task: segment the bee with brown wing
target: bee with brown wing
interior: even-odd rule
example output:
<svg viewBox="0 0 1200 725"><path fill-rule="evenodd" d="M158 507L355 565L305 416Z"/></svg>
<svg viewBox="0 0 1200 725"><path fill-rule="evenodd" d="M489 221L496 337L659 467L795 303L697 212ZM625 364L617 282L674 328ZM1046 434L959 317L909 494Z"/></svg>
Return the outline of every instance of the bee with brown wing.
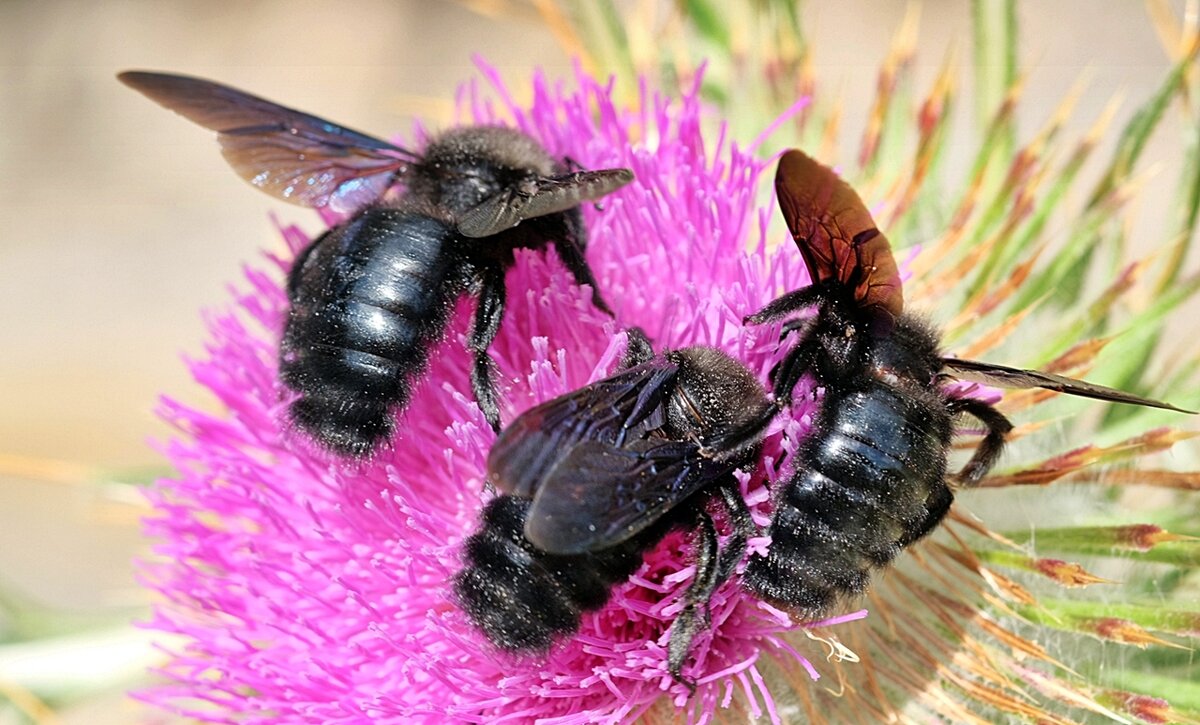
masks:
<svg viewBox="0 0 1200 725"><path fill-rule="evenodd" d="M578 284L592 287L594 305L609 314L585 257L586 237L578 205L604 196L633 180L629 169L572 170L523 132L503 127L471 126L444 132L418 153L217 83L180 75L133 71L119 74L120 80L158 103L217 133L224 157L239 175L268 194L293 203L355 214L313 241L296 259L287 286L291 308L280 346L281 379L299 397L289 406L292 422L330 450L353 456L367 455L394 432L394 414L403 408L426 366L430 348L443 337L454 302L465 293L479 296L468 344L474 358L470 381L479 406L493 429L499 430L499 411L488 350L500 327L505 307L505 272L513 263L515 249L553 247ZM399 183L405 192L391 199L384 193Z"/></svg>
<svg viewBox="0 0 1200 725"><path fill-rule="evenodd" d="M981 400L947 394L942 385L949 376L1007 387L1038 387L1090 398L1183 411L1168 404L1053 374L942 356L937 331L904 310L900 276L888 242L853 189L827 168L798 150L790 150L779 161L775 184L782 213L811 275L812 285L786 294L746 320L754 325L787 318L784 331L799 331L799 340L772 375L776 399L787 402L801 376L810 372L824 392L811 432L797 451L794 470L773 493L774 511L769 530L771 543L766 555L751 555L742 578L746 587L765 600L786 607L806 618L821 617L839 598L863 592L873 571L889 564L899 552L932 531L944 518L954 498L948 482L947 461L955 417L965 413L981 421L987 433L957 477L966 487L978 483L996 463L1012 425L998 410ZM795 313L811 309L815 314L797 319Z"/></svg>

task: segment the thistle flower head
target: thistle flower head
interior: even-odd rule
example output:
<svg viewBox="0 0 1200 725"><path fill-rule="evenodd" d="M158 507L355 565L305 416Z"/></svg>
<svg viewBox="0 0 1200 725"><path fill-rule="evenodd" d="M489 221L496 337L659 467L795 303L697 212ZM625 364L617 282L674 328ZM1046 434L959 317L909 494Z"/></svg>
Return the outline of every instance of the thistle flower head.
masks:
<svg viewBox="0 0 1200 725"><path fill-rule="evenodd" d="M728 581L709 603L711 626L697 637L685 675L699 684L694 694L667 673L667 633L693 571L689 538L676 532L646 554L643 565L602 610L585 615L579 633L542 656L517 657L496 651L453 604L450 588L464 538L479 526L486 456L494 436L469 394L470 356L464 344L474 304L461 301L391 444L365 463L334 461L281 425L276 342L288 309L282 276L309 239L292 227L283 230L289 251L267 269L249 268L233 309L212 316L209 355L191 364L195 375L225 406L218 415L166 400L162 412L182 433L165 450L180 473L151 492L156 512L146 527L160 543L144 578L165 597L150 626L186 637L162 671L168 683L144 696L177 711L215 721L427 722L547 719L562 722L629 721L665 698L704 721L730 704L779 717L760 668L770 658L795 664L816 679L805 648L781 637L795 624ZM585 212L589 261L617 319L599 312L554 255L522 250L508 276L508 307L492 350L502 387L502 418L509 421L523 410L615 372L629 325L644 328L659 350L705 344L726 350L764 379L781 354L774 331L744 328L742 318L807 277L795 248L768 243L768 208L758 188L768 163L735 144L720 128L711 136L695 88L673 101L643 86L637 104L616 106L609 88L580 72L571 87L537 76L528 107L513 101L493 70L483 65L490 93L471 85L461 96L467 124L511 123L541 141L552 153L590 168L629 167L639 181ZM764 446L768 472L784 467L810 412L800 403L774 425ZM744 471L741 491L766 523L764 473ZM862 617L860 612L812 628Z"/></svg>
<svg viewBox="0 0 1200 725"><path fill-rule="evenodd" d="M954 52L927 88L914 79L919 8L912 3L883 58L870 107L843 108L835 79L815 71L814 50L822 36L808 37L797 4L769 2L723 9L702 2L673 6L645 3L633 11L642 22L610 23L595 6L538 5L566 46L584 54L593 66L652 76L671 88L706 67L705 97L739 131L757 128L800 93L813 102L774 138L835 164L866 200L878 224L899 247L919 242L906 259L905 306L928 312L943 331L946 351L955 355L1053 371L1150 394L1196 409L1196 347L1175 342L1163 327L1200 288L1191 253L1200 215L1200 145L1196 85L1200 37L1195 14L1152 2L1149 11L1172 65L1158 88L1137 90L1138 104L1118 133L1111 130L1117 104L1112 102L1079 137L1067 133L1079 87L1031 131L1017 130L1026 77L1017 65L1019 25L1015 2L981 3L973 14L975 130L955 129L961 77ZM1059 399L1048 391L1009 391L997 405L1018 424L999 467L978 492L962 494L942 531L907 551L893 570L873 583L868 624L849 629L846 641L861 661L838 668L836 693L775 682L781 707L798 707L808 721L1038 721L1192 722L1200 719L1192 654L1196 634L1196 458L1192 431L1193 421L1144 409L1099 406L1092 401ZM1150 143L1173 114L1187 129L1168 165L1179 172L1175 207L1156 200L1169 222L1145 225L1133 204L1149 170ZM839 144L845 118L864 119L857 147ZM974 153L962 170L948 162L950 145ZM973 447L977 441L964 429L955 448ZM1160 341L1178 356L1164 365ZM1152 252L1136 257L1132 237ZM1117 140L1108 159L1104 141Z"/></svg>
<svg viewBox="0 0 1200 725"><path fill-rule="evenodd" d="M907 551L899 566L873 584L868 621L794 634L792 621L726 582L712 598L710 627L699 636L684 674L700 683L693 697L666 672L666 634L692 572L688 537L674 533L654 549L603 610L585 615L579 633L541 657L513 657L494 650L455 607L449 592L461 545L490 495L481 481L493 434L468 394L470 359L464 344L473 304L462 300L390 447L360 465L334 461L281 426L276 344L287 306L281 277L308 238L289 226L287 251L265 269L249 268L232 310L212 316L210 347L192 369L224 406L217 415L168 400L162 410L182 434L165 448L180 475L155 487L148 530L160 543L143 576L163 597L150 626L184 636L162 671L166 683L143 696L173 710L219 722L626 721L682 709L695 720L711 719L725 707L778 720L944 719L957 722L1199 719L1187 644L1200 629L1195 608L1195 473L1181 473L1148 456L1189 438L1163 413L1143 410L1078 418L1090 403L1055 401L1051 393L962 390L954 394L987 396L1018 422L1007 456L979 493L964 496L941 533ZM660 94L646 72L666 66L634 37L580 41L564 13L550 19L573 47L630 48L593 65L644 71L604 86L580 71L569 85L536 77L530 102L518 101L486 66L489 89L464 88L462 123L511 123L587 168L630 167L638 181L584 212L590 239L588 258L617 319L599 313L551 253L520 252L508 276L508 310L491 352L499 367L502 419L613 372L628 326L642 326L660 350L701 343L723 348L764 379L782 354L772 329L745 329L742 316L809 280L798 253L772 221L777 211L762 178L775 149L797 144L832 162L841 110L819 91L794 14L787 32L759 37L736 24L694 23L704 42L673 46L672 81L685 80L676 96ZM1179 231L1157 258L1124 260L1126 216L1144 143L1171 104L1194 102L1195 28L1182 28L1178 65L1128 125L1098 184L1081 191L1078 173L1106 133L1107 117L1077 140L1063 134L1064 106L1036 134L1019 138L1012 121L1021 90L1012 68L988 114L968 175L943 186L939 174L956 95L950 63L922 98L905 97L906 71L915 50L915 24L907 22L880 73L879 92L853 165L844 169L894 243L922 243L899 251L909 305L935 315L954 354L1070 374L1136 391L1167 315L1200 288L1200 278L1178 271L1197 223L1199 144L1187 146ZM741 472L742 493L763 524L771 479L788 464L811 419L807 380L767 436L759 469ZM1037 527L1011 515L1015 487L1049 487ZM1190 359L1151 392L1195 408ZM738 145L720 117L721 104L760 140L783 118L772 149ZM689 47L705 47L714 59L709 84L686 58ZM1107 258L1123 260L1098 288L1080 283ZM828 687L812 687L816 654L842 661L818 663ZM783 98L769 117L745 118ZM745 71L768 79L762 86L746 82Z"/></svg>

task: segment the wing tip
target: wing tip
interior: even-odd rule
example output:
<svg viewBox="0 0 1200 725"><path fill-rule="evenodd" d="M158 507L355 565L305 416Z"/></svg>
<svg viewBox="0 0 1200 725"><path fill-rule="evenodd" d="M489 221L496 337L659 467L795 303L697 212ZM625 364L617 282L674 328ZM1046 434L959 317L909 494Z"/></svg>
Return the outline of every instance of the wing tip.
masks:
<svg viewBox="0 0 1200 725"><path fill-rule="evenodd" d="M151 79L158 74L149 71L141 70L124 70L116 74L116 79L126 86L138 91L142 93Z"/></svg>
<svg viewBox="0 0 1200 725"><path fill-rule="evenodd" d="M176 74L137 69L131 69L118 72L115 78L125 85L147 95L166 84L183 80L190 80L189 77Z"/></svg>

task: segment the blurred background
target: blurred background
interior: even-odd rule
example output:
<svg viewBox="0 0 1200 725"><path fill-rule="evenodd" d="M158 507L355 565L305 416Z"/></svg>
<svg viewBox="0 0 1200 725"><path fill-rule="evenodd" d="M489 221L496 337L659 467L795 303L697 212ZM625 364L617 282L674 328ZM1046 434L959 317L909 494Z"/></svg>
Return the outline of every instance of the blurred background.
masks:
<svg viewBox="0 0 1200 725"><path fill-rule="evenodd" d="M407 131L416 118L437 129L451 123L455 87L477 76L470 56L480 54L519 89L535 64L555 76L568 74L571 61L529 3L400 0L219 2L202 0L163 3L6 0L0 4L0 335L0 635L0 689L0 723L36 720L75 723L140 721L148 715L119 694L154 657L143 636L125 625L146 607L146 597L135 585L131 560L147 548L136 523L143 510L135 485L165 471L150 441L170 435L152 413L160 393L202 404L205 396L188 377L180 356L203 351L203 309L223 306L243 264L280 245L270 216L316 231L317 215L254 191L228 170L211 135L118 84L113 74L131 68L169 70L212 78L378 136ZM1130 0L1019 3L1022 65L1030 71L1019 124L1025 132L1042 124L1081 77L1089 79L1069 129L1085 129L1116 93L1125 94L1116 127L1158 86L1171 64L1144 4ZM909 5L903 1L808 2L801 7L819 78L863 116L844 119L844 136L859 137L875 90L876 72ZM926 89L952 48L963 64L971 63L970 4L956 0L922 2L915 86ZM1137 221L1151 239L1166 224L1151 187ZM1157 134L1147 157L1165 165L1175 161L1169 128ZM1168 190L1178 175L1173 169L1158 176Z"/></svg>

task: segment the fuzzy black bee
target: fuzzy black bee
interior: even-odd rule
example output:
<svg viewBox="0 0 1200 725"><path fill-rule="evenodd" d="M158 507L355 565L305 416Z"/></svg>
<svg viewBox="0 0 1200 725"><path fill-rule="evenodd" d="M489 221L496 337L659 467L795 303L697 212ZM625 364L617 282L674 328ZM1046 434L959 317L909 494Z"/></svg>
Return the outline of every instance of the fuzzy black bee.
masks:
<svg viewBox="0 0 1200 725"><path fill-rule="evenodd" d="M465 568L453 583L462 608L495 645L511 652L545 651L557 637L576 632L582 612L603 607L614 585L628 578L642 562L642 555L674 527L696 530L697 572L685 595L685 607L671 627L668 665L677 680L693 638L702 622L702 609L718 586L732 574L756 530L733 474L735 469L755 466L764 430L777 411L760 384L743 365L715 348L689 347L654 356L643 335L633 332L622 372L528 410L503 431L488 456L489 481L502 493L484 509L481 529L465 542ZM705 505L719 491L733 530L723 547Z"/></svg>
<svg viewBox="0 0 1200 725"><path fill-rule="evenodd" d="M785 323L785 332L800 330L800 340L772 375L777 399L788 400L800 376L810 371L825 392L811 432L796 454L796 468L774 494L774 512L769 532L773 540L766 556L752 555L742 578L747 588L765 600L788 607L807 617L818 617L841 597L858 594L866 587L871 571L889 564L901 550L931 532L944 518L954 498L947 481L947 454L953 434L952 420L961 413L975 417L985 426L987 434L957 477L967 487L978 482L995 463L1013 426L998 410L980 400L952 397L940 385L948 376L1009 387L1039 387L1081 396L1180 411L1175 406L1057 375L941 356L937 331L904 312L900 277L888 241L876 227L859 196L831 170L795 149L781 157L775 181L782 213L811 273L813 285L782 296L746 321L760 325L814 307L816 315Z"/></svg>
<svg viewBox="0 0 1200 725"><path fill-rule="evenodd" d="M279 199L307 206L357 213L317 239L297 258L287 283L291 307L279 354L283 384L300 395L290 407L292 421L326 447L348 455L365 455L394 432L394 413L406 405L414 382L426 367L429 348L443 336L451 308L460 295L473 292L479 299L468 344L474 356L471 381L475 397L492 427L499 430L499 413L488 350L502 320L505 304L505 273L517 248L553 247L578 283L592 287L594 305L609 314L585 258L586 239L578 204L604 196L633 180L629 169L578 171L552 158L534 139L514 129L476 126L448 131L429 143L420 154L214 82L171 74L125 71L118 79L164 106L217 133L226 160L247 181ZM404 193L393 198L383 196L395 184L403 184Z"/></svg>

